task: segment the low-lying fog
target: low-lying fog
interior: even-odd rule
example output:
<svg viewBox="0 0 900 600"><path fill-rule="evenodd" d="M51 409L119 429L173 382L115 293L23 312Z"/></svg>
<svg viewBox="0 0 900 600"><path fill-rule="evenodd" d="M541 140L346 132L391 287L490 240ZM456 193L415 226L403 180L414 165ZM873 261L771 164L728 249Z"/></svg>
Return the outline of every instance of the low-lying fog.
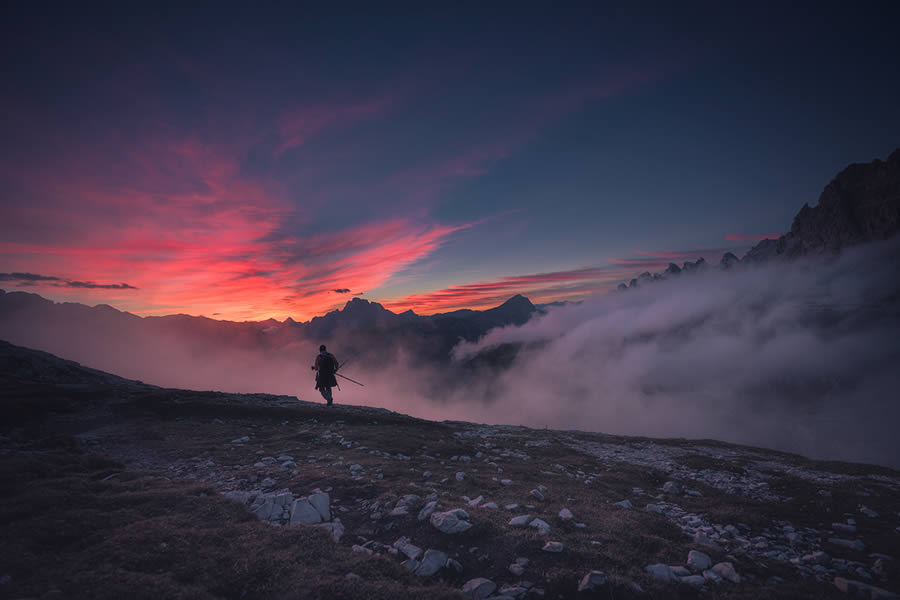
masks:
<svg viewBox="0 0 900 600"><path fill-rule="evenodd" d="M364 388L345 382L335 394L336 402L382 407L422 417L663 437L709 438L798 452L811 457L877 463L900 468L900 266L900 240L846 252L831 262L813 260L722 272L715 268L637 289L595 296L581 304L555 308L522 326L494 330L477 343L460 343L444 365L422 367L404 347L386 349L378 368L359 358L345 367L345 374L366 383ZM310 368L319 341L304 341L273 349L197 346L176 335L123 339L111 333L73 337L55 327L4 322L0 336L14 343L45 350L93 367L163 386L296 395L305 400L320 401ZM491 375L459 366L483 350L506 344L519 348L512 365ZM335 341L328 345L342 360L342 343ZM470 375L445 377L448 370Z"/></svg>

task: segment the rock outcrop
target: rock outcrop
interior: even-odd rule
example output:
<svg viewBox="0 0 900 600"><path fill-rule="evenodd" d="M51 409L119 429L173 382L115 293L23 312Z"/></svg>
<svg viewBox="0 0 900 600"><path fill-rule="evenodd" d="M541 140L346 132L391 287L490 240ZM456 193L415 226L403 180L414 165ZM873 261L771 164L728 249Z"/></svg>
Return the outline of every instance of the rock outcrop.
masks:
<svg viewBox="0 0 900 600"><path fill-rule="evenodd" d="M742 260L753 263L782 258L790 259L810 254L836 253L843 249L865 243L888 239L900 231L900 149L896 149L886 161L876 160L863 164L852 164L839 173L824 189L815 208L805 203L795 217L790 231L776 240L764 240L751 249Z"/></svg>

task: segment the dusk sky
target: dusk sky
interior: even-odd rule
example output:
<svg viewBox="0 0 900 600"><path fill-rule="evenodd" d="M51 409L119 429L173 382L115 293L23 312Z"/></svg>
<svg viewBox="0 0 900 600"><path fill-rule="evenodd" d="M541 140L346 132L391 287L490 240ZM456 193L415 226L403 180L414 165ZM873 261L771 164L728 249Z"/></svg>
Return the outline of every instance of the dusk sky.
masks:
<svg viewBox="0 0 900 600"><path fill-rule="evenodd" d="M374 2L366 13L336 4L332 13L309 7L210 4L187 12L180 4L139 14L114 3L98 9L44 5L26 14L4 8L0 140L0 289L33 291L53 300L108 304L141 315L184 313L231 320L310 319L360 295L392 309L428 313L493 306L520 292L537 302L581 299L639 274L703 256L716 262L726 249L741 254L759 239L783 233L804 201L814 204L825 184L847 164L885 157L900 144L900 2L878 3L694 3L607 4L444 3L441 8Z"/></svg>

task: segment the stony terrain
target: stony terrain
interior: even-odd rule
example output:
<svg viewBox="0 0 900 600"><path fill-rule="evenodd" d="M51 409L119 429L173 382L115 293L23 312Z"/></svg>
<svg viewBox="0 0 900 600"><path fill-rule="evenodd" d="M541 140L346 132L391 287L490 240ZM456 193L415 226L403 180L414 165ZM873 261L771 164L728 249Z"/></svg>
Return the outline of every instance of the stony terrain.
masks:
<svg viewBox="0 0 900 600"><path fill-rule="evenodd" d="M287 397L163 389L114 377L46 354L0 343L0 424L0 597L19 598L492 598L895 598L900 590L900 473L882 467L811 461L798 456L710 441L660 440L455 422L430 422L367 407L324 406Z"/></svg>

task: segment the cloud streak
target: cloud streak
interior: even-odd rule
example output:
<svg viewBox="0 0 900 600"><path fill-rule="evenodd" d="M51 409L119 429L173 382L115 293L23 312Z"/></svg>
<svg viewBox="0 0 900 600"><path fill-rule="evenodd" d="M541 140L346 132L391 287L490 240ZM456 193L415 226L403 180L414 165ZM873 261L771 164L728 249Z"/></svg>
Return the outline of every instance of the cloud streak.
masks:
<svg viewBox="0 0 900 600"><path fill-rule="evenodd" d="M21 286L37 286L46 285L54 287L65 287L83 289L131 290L137 290L137 287L125 283L113 284L99 284L91 282L72 280L67 280L53 276L47 276L30 273L0 273L0 281L7 282L17 283Z"/></svg>

